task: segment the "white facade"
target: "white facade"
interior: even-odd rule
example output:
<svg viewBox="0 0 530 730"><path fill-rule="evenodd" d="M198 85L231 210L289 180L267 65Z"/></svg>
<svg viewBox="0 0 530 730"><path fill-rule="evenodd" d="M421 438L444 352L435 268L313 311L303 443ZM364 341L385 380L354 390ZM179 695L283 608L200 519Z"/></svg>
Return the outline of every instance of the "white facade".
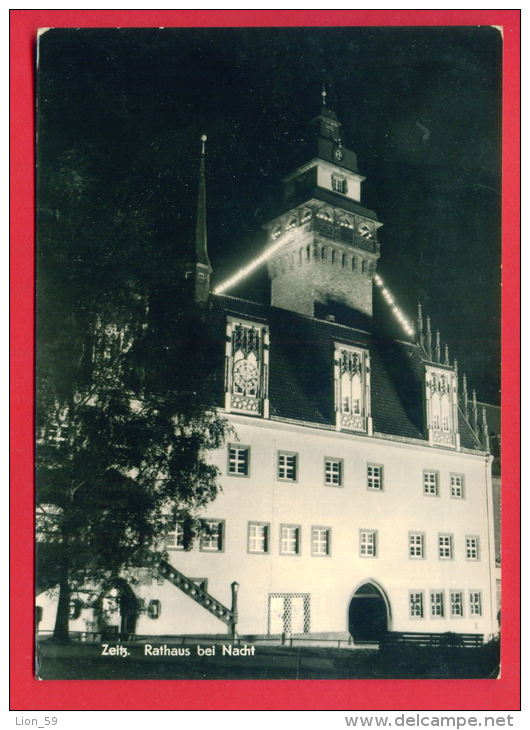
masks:
<svg viewBox="0 0 530 730"><path fill-rule="evenodd" d="M309 594L309 632L348 636L348 610L354 591L365 582L374 582L388 600L388 629L395 631L445 632L495 634L496 626L494 559L491 511L490 457L375 437L366 437L241 416L230 416L241 445L250 445L249 477L227 475L227 449L215 453L214 460L223 473L223 491L207 511L205 516L224 521L224 539L221 551L207 554L196 547L190 551L170 550L170 561L188 576L208 579L208 592L229 606L231 581L239 582L239 634L278 634L270 602L276 594ZM160 599L163 607L158 621L140 618L137 633L223 633L224 625L169 583L159 587L156 583L145 594ZM248 534L250 522L269 525L268 552L259 554L249 553ZM277 451L291 451L299 456L296 481L277 479ZM301 529L298 555L280 555L280 525L295 525ZM330 530L330 555L312 556L311 528L321 526ZM324 458L343 459L342 487L324 484ZM376 557L363 557L360 553L360 533L363 529L376 532ZM383 466L383 489L368 489L367 470L369 463ZM424 558L409 557L409 536L411 532L424 535ZM437 496L424 494L424 471L435 471L439 476ZM423 592L423 618L411 617L409 592ZM444 617L431 616L430 592L443 592ZM452 558L440 559L438 540L443 534L452 537ZM464 498L451 497L451 474L463 474ZM451 616L451 593L462 593L463 616ZM478 537L478 559L466 558L466 537ZM471 615L470 592L481 594L481 615Z"/></svg>

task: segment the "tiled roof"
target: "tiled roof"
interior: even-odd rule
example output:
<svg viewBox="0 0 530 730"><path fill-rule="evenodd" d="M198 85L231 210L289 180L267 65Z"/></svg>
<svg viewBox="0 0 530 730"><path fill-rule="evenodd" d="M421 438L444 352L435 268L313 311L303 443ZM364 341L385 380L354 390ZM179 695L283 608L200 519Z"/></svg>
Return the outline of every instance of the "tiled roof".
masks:
<svg viewBox="0 0 530 730"><path fill-rule="evenodd" d="M269 396L271 416L333 426L335 421L333 383L333 358L335 342L363 346L370 350L371 376L371 400L374 431L394 436L426 440L423 428L423 360L419 346L388 337L388 323L376 326L375 321L351 311L351 320L348 325L302 315L275 307L262 305L225 295L215 295L211 301L212 337L219 342L217 390L218 405L223 405L223 387L224 347L226 314L267 322L270 332ZM465 448L476 449L478 445L467 423L461 417L460 424L461 445Z"/></svg>

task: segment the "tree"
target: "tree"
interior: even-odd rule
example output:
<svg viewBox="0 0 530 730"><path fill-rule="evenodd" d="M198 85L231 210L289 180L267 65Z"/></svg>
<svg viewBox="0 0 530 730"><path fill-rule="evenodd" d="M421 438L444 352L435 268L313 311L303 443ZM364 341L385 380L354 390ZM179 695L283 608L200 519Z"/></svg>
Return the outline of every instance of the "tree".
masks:
<svg viewBox="0 0 530 730"><path fill-rule="evenodd" d="M41 552L53 546L52 569L41 559L40 584L59 583L59 599L54 637L67 640L71 591L86 585L97 584L130 568L155 565L164 553L162 538L178 517L197 529L196 513L218 494L217 468L208 463L207 452L222 445L228 426L212 407L213 360L205 310L193 302L178 275L178 259L169 262L161 257L147 213L138 206L128 185L102 192L96 178L91 177L86 155L77 148L67 151L47 173L39 220L37 316L37 414L36 486Z"/></svg>

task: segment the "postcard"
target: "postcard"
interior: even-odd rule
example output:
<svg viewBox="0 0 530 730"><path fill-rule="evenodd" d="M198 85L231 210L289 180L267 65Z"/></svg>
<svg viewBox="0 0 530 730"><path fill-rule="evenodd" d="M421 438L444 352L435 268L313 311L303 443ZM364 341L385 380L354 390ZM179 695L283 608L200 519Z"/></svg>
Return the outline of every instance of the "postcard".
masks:
<svg viewBox="0 0 530 730"><path fill-rule="evenodd" d="M36 38L35 507L34 677L45 687L92 680L185 680L202 692L221 680L292 680L299 689L317 680L351 680L373 692L382 680L485 680L498 688L511 671L503 641L504 609L516 600L516 581L501 560L501 276L503 29L490 24L374 25L287 24L269 27L43 27ZM503 516L513 525L504 495Z"/></svg>

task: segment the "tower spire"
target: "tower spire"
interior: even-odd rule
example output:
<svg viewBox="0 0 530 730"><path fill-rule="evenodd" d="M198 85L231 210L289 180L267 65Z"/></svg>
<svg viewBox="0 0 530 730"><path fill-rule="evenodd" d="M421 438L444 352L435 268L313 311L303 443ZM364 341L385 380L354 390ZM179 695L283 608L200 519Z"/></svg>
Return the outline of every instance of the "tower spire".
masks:
<svg viewBox="0 0 530 730"><path fill-rule="evenodd" d="M196 223L195 232L195 241L194 260L187 263L185 270L185 277L191 287L194 299L198 302L206 303L210 292L210 281L212 270L207 251L206 199L205 164L205 145L207 138L204 133L201 137L201 151L200 156Z"/></svg>
<svg viewBox="0 0 530 730"><path fill-rule="evenodd" d="M208 138L204 133L201 137L201 148L199 172L198 200L197 205L196 233L195 248L197 259L197 263L205 265L209 267L211 272L211 267L207 251L207 235L206 212L206 193L205 170L205 144Z"/></svg>

